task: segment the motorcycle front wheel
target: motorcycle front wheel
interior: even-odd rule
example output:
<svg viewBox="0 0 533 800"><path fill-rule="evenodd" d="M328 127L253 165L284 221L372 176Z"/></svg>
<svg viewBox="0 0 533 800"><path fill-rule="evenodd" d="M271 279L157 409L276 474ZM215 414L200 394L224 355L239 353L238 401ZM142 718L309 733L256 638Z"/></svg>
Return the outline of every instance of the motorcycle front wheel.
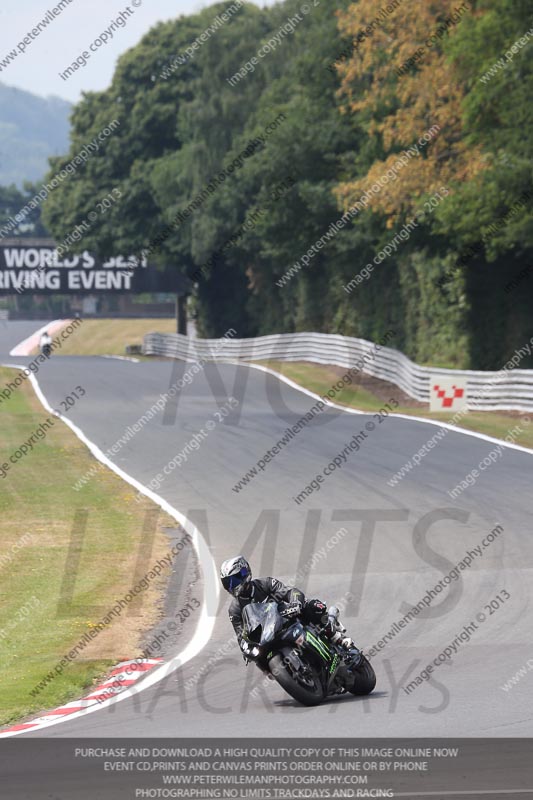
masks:
<svg viewBox="0 0 533 800"><path fill-rule="evenodd" d="M269 662L270 671L276 680L289 695L302 704L308 706L318 705L324 699L325 695L323 686L319 676L311 666L305 664L305 672L291 670L289 666L285 664L281 654L276 654Z"/></svg>
<svg viewBox="0 0 533 800"><path fill-rule="evenodd" d="M352 689L349 690L352 694L361 696L370 694L376 686L376 676L373 667L363 654L362 659L359 665L352 672L355 678L355 683Z"/></svg>

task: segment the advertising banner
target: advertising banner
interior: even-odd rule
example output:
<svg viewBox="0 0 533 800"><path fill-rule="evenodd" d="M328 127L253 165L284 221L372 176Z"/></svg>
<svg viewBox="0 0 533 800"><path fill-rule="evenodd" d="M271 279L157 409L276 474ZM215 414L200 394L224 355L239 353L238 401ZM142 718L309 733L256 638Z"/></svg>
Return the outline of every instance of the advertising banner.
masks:
<svg viewBox="0 0 533 800"><path fill-rule="evenodd" d="M80 255L60 256L52 243L47 244L17 243L0 245L0 295L27 294L71 294L128 293L161 292L186 293L188 282L176 268L160 269L145 262L138 264L134 256L117 256L104 261L86 250Z"/></svg>

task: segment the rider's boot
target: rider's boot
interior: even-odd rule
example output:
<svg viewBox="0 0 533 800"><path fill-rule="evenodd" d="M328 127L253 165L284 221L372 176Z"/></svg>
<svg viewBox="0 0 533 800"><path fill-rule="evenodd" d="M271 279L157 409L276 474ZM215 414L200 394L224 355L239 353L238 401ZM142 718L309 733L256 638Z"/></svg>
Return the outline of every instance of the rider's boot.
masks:
<svg viewBox="0 0 533 800"><path fill-rule="evenodd" d="M328 611L328 626L334 631L329 640L346 651L346 655L344 659L348 666L355 667L360 662L361 658L360 650L356 647L355 643L350 637L346 635L346 628L339 622L339 610L336 606L332 606Z"/></svg>

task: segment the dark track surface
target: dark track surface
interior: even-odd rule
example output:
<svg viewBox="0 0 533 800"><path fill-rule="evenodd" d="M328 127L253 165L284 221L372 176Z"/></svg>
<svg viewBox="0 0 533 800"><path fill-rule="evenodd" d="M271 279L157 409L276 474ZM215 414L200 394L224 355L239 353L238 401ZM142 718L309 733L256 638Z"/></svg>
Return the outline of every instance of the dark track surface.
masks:
<svg viewBox="0 0 533 800"><path fill-rule="evenodd" d="M2 359L7 358L10 351L14 347L37 330L46 324L47 320L37 321L10 321L0 320L0 355Z"/></svg>
<svg viewBox="0 0 533 800"><path fill-rule="evenodd" d="M258 680L259 673L232 650L207 673L206 664L232 636L224 597L211 641L201 654L161 683L111 708L43 730L44 736L272 736L276 735L375 736L533 736L532 675L528 673L507 693L499 688L533 656L533 537L531 532L533 455L510 449L454 502L447 493L496 446L471 436L450 432L410 474L394 488L386 482L439 429L435 426L392 417L368 434L360 449L300 506L293 499L372 417L327 410L300 432L249 485L236 494L231 488L281 437L288 424L297 422L315 403L313 399L266 374L243 366L207 365L180 394L177 409L161 413L121 448L114 461L126 472L147 485L233 394L240 402L239 409L214 428L183 465L167 477L157 492L196 523L209 543L215 563L242 551L251 560L256 575L273 574L288 581L344 526L347 531L298 585L310 595L335 603L351 592L358 598L343 620L358 644L367 649L377 642L404 613L414 604L499 523L505 531L465 573L434 600L431 609L408 624L373 660L378 678L377 690L368 699L342 698L310 710L298 706L276 685ZM53 408L79 383L88 394L68 415L104 452L191 366L160 361L137 363L101 358L55 356L43 366L36 378ZM434 672L435 679L407 695L402 688L442 651L480 611L488 616L467 644ZM0 325L0 352L4 352L39 326L39 322ZM504 588L512 596L491 616L485 606ZM370 510L380 522L361 536L361 512ZM428 513L434 512L427 534L414 526ZM187 690L183 685L203 669L199 682ZM24 363L27 359L2 357L2 363ZM253 684L260 686L257 695L249 695ZM211 386L217 386L218 405Z"/></svg>

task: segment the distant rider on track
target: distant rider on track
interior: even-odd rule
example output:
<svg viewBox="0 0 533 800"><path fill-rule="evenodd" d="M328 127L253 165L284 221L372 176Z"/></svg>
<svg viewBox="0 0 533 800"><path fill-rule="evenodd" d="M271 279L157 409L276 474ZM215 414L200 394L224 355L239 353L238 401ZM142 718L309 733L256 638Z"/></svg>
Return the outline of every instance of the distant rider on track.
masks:
<svg viewBox="0 0 533 800"><path fill-rule="evenodd" d="M50 336L46 330L40 335L40 349L41 353L47 357L51 355L52 347L52 340Z"/></svg>

